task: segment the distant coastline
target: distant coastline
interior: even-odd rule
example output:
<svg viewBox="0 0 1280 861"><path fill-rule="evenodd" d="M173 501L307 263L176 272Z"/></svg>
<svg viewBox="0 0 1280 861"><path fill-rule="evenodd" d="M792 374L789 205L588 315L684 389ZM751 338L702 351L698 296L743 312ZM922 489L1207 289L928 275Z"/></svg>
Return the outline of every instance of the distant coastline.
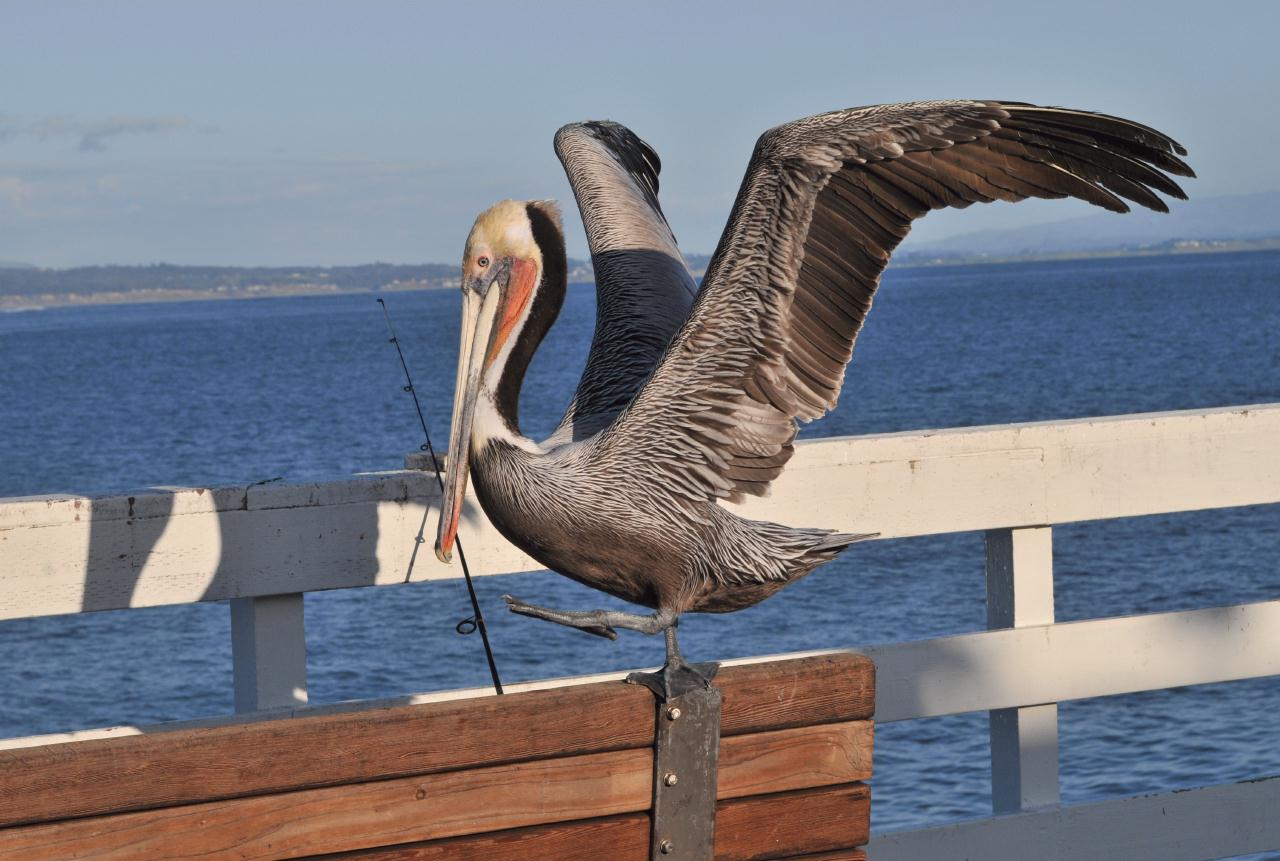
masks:
<svg viewBox="0 0 1280 861"><path fill-rule="evenodd" d="M339 295L458 288L457 268L442 264L407 266L372 264L366 266L267 270L247 267L117 266L62 270L46 270L30 267L0 269L0 312L28 311L59 307ZM999 256L943 254L906 250L893 258L893 268L910 268L983 265L1280 250L1280 238L1255 240L1177 241L1153 246L1105 250ZM569 283L592 282L593 274L589 262L570 260ZM688 262L695 275L702 276L710 256L690 255ZM49 280L51 289L18 292L23 282ZM112 289L92 289L105 281L114 281L122 286ZM141 286L159 280L161 286Z"/></svg>
<svg viewBox="0 0 1280 861"><path fill-rule="evenodd" d="M1000 255L976 254L939 254L922 251L907 251L894 257L890 265L898 268L936 266L990 265L1012 263L1045 262L1141 257L1150 257L1280 250L1280 237L1263 239L1235 240L1179 240L1154 245L1108 249Z"/></svg>
<svg viewBox="0 0 1280 861"><path fill-rule="evenodd" d="M458 266L446 264L374 264L351 266L323 267L220 267L161 264L142 266L99 266L62 269L11 266L0 269L0 312L73 306L246 299L443 289L456 289L459 285ZM570 281L590 281L593 275L589 265L571 260Z"/></svg>
<svg viewBox="0 0 1280 861"><path fill-rule="evenodd" d="M132 290L31 294L0 295L0 312L36 310L55 307L82 307L100 305L133 304L251 299L297 296L315 296L349 294L368 294L376 291L365 288L341 288L332 284L267 284L233 290L164 288L140 288ZM419 283L385 285L378 292L389 292L443 288Z"/></svg>

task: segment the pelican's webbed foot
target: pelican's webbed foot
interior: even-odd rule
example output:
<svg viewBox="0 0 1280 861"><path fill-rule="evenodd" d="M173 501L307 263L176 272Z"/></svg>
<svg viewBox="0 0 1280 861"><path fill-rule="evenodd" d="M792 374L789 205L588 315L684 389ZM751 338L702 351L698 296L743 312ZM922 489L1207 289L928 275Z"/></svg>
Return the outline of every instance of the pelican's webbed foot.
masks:
<svg viewBox="0 0 1280 861"><path fill-rule="evenodd" d="M675 614L661 611L651 615L644 615L615 611L598 610L588 611L567 611L550 609L526 603L509 595L503 595L509 610L515 613L579 629L591 634L613 640L617 638L617 627L632 630L647 634L655 634L670 628L675 622Z"/></svg>
<svg viewBox="0 0 1280 861"><path fill-rule="evenodd" d="M685 661L680 651L676 637L676 622L665 628L667 652L666 664L655 673L632 673L627 678L628 683L644 685L649 688L663 701L672 700L692 690L708 690L719 667L717 662L690 664Z"/></svg>
<svg viewBox="0 0 1280 861"><path fill-rule="evenodd" d="M634 672L627 677L627 682L648 687L663 701L672 700L692 690L711 689L713 679L720 665L715 662L692 664L680 660L675 664L669 662L657 671L652 673Z"/></svg>

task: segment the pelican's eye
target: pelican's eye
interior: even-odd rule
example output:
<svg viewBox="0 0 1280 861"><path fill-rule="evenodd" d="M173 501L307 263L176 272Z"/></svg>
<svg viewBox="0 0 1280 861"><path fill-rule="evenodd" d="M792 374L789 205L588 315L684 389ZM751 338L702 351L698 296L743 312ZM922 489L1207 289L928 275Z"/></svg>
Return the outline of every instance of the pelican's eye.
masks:
<svg viewBox="0 0 1280 861"><path fill-rule="evenodd" d="M487 256L480 256L476 261L477 265L481 268L485 268L489 266L490 260Z"/></svg>

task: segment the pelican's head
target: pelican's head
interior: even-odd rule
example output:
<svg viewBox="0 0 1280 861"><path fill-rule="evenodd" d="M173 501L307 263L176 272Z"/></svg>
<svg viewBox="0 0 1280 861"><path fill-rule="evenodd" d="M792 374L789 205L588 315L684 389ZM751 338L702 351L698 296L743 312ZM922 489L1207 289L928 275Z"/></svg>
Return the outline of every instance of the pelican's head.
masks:
<svg viewBox="0 0 1280 861"><path fill-rule="evenodd" d="M483 396L513 435L518 435L517 409L520 384L533 353L558 313L564 295L566 268L563 232L557 207L551 201L505 201L495 204L477 218L468 237L462 263L463 308L460 347L447 468L435 554L444 562L451 561L469 470L469 453L485 443L485 439L473 440L473 421L478 402Z"/></svg>

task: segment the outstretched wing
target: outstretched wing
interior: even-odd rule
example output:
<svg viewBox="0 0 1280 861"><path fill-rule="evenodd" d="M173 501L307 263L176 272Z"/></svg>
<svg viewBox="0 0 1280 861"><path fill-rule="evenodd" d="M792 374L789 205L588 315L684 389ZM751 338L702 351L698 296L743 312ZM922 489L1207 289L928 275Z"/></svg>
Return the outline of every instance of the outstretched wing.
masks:
<svg viewBox="0 0 1280 861"><path fill-rule="evenodd" d="M628 129L613 122L594 121L562 127L555 136L555 149L569 177L586 229L595 275L597 294L597 321L589 358L575 396L550 443L583 439L610 424L641 388L687 316L697 288L657 200L660 161L654 150Z"/></svg>
<svg viewBox="0 0 1280 861"><path fill-rule="evenodd" d="M907 234L913 221L933 209L999 200L1075 197L1120 213L1129 210L1122 197L1161 212L1168 209L1154 191L1185 199L1184 193L1166 174L1195 175L1179 157L1186 151L1169 137L1133 122L1096 113L990 101L937 101L852 109L807 118L766 132L757 144L728 223L688 319L647 384L598 443L647 480L664 482L692 501L764 493L790 457L797 420L812 420L834 407L853 346L891 252Z"/></svg>

